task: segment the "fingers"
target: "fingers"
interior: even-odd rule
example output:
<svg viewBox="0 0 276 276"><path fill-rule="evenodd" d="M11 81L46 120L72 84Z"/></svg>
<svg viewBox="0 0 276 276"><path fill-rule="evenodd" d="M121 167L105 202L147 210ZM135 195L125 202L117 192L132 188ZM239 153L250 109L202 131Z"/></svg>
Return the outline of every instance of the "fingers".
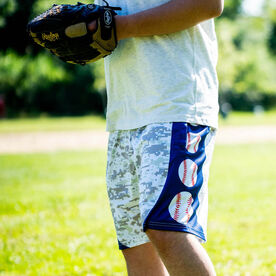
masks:
<svg viewBox="0 0 276 276"><path fill-rule="evenodd" d="M97 23L95 19L94 21L93 21L89 23L88 24L87 26L89 31L92 32L94 32L97 28Z"/></svg>

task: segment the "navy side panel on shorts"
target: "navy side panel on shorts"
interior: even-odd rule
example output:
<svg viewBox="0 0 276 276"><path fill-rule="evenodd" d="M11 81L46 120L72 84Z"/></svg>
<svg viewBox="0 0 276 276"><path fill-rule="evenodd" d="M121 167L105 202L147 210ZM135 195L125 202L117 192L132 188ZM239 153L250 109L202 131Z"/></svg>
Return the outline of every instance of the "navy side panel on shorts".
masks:
<svg viewBox="0 0 276 276"><path fill-rule="evenodd" d="M204 182L203 175L203 165L206 158L205 147L205 141L206 137L210 131L210 127L189 124L185 123L174 123L172 130L170 161L167 179L161 194L157 202L144 222L144 232L147 229L152 229L176 231L188 232L194 234L204 241L206 241L206 237L202 227L199 223L197 215L197 210L200 204L199 193ZM192 148L189 148L189 139L194 140Z"/></svg>
<svg viewBox="0 0 276 276"><path fill-rule="evenodd" d="M120 250L128 249L130 247L128 247L123 244L118 240L118 245Z"/></svg>

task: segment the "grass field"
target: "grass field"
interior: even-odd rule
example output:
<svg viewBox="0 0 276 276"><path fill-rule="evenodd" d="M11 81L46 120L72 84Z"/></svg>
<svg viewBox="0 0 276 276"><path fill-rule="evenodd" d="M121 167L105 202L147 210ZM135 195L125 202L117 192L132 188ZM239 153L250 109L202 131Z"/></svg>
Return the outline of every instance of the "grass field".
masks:
<svg viewBox="0 0 276 276"><path fill-rule="evenodd" d="M15 132L45 131L56 131L79 130L86 130L90 129L99 130L105 130L105 118L98 116L94 116L90 116L76 117L60 117L56 118L46 117L32 119L28 118L16 119L0 120L0 133ZM229 117L224 121L221 117L219 122L220 126L229 126L252 125L276 125L276 111L272 111L270 112L265 112L264 114L254 115L253 113L245 112L238 112L230 113Z"/></svg>
<svg viewBox="0 0 276 276"><path fill-rule="evenodd" d="M58 131L87 130L91 129L96 130L105 130L105 118L98 116L94 116L90 116L76 117L61 117L55 118L51 117L14 119L0 120L0 133L21 132L48 131Z"/></svg>
<svg viewBox="0 0 276 276"><path fill-rule="evenodd" d="M51 275L67 276L76 275L102 275L107 276L126 275L124 261L117 247L116 237L107 198L105 186L105 171L106 151L96 151L64 152L40 154L18 154L0 155L0 276ZM276 275L276 222L275 218L276 208L275 200L276 196L275 182L276 176L276 142L271 144L217 145L211 169L209 187L209 214L208 241L205 246L214 262L218 275L225 276L261 276ZM89 116L81 118L64 118L54 119L50 118L31 120L27 119L0 121L0 133L22 131L44 131L98 129L104 129L104 119ZM275 112L258 118L248 114L234 114L222 125L276 124Z"/></svg>
<svg viewBox="0 0 276 276"><path fill-rule="evenodd" d="M105 151L93 151L91 152L63 152L52 154L0 155L0 275L125 275L124 261L117 249L115 234L107 199L104 181L105 167ZM215 150L210 179L209 198L209 239L206 247L215 264L218 275L276 275L276 238L275 203L276 193L275 186L276 172L273 164L275 164L276 144L254 146L256 145L218 146Z"/></svg>

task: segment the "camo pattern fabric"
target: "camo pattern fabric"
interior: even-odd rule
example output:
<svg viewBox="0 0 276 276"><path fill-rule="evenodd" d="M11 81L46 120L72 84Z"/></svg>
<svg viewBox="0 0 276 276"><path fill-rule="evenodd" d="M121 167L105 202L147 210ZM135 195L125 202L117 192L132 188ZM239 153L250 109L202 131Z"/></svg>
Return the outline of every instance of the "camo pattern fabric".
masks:
<svg viewBox="0 0 276 276"><path fill-rule="evenodd" d="M111 209L115 224L120 249L136 246L145 243L149 241L147 236L143 231L143 222L157 201L162 190L167 176L170 154L170 146L172 123L161 123L159 124L152 124L138 129L123 131L115 131L110 133L108 151L107 178L107 186Z"/></svg>

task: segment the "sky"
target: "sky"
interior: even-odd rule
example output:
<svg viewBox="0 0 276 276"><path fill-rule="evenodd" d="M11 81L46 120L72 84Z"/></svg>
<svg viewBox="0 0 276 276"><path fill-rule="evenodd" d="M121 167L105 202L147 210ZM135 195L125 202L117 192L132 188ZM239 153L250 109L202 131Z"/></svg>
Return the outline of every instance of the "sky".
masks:
<svg viewBox="0 0 276 276"><path fill-rule="evenodd" d="M245 12L251 15L259 15L261 11L262 5L264 1L262 0L243 0L243 8Z"/></svg>

